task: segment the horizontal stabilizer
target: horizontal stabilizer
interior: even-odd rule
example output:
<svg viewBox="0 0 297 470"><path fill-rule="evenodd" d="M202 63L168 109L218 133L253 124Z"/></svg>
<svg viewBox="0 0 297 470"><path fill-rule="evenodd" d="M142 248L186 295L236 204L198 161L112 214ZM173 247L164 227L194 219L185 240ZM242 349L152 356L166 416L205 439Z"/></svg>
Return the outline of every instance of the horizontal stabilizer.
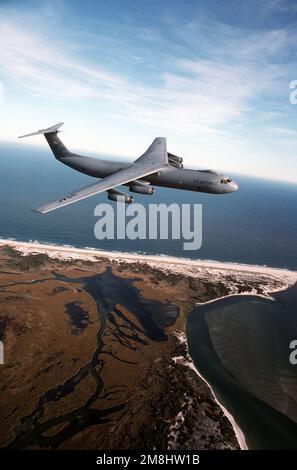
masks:
<svg viewBox="0 0 297 470"><path fill-rule="evenodd" d="M17 138L22 138L37 135L42 134L53 133L58 132L58 129L64 124L63 122L59 122L59 123L48 128L39 130L36 132L35 132L28 134L20 136Z"/></svg>

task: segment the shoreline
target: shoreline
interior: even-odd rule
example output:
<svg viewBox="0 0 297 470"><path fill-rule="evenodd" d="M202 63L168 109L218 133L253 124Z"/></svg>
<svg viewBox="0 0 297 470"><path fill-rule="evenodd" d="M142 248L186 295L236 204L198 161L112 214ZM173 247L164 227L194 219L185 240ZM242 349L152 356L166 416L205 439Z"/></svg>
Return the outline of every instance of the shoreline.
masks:
<svg viewBox="0 0 297 470"><path fill-rule="evenodd" d="M243 432L237 423L234 417L227 409L219 400L215 394L212 387L202 374L200 373L195 364L194 361L189 352L186 334L183 332L175 332L175 335L181 343L186 343L187 354L188 358L184 358L184 356L172 358L176 362L182 362L185 367L188 367L194 371L197 375L200 378L206 383L210 391L213 396L215 401L221 409L223 413L229 421L232 427L236 437L238 443L241 450L249 450L247 445L245 436Z"/></svg>
<svg viewBox="0 0 297 470"><path fill-rule="evenodd" d="M196 272L219 272L223 273L230 272L234 272L246 274L260 274L276 277L283 280L288 287L297 281L297 272L290 269L256 265L244 264L210 260L194 260L186 258L181 258L165 255L152 255L124 252L105 251L93 248L77 248L69 246L48 244L37 242L25 242L9 239L4 239L0 238L0 246L9 245L21 252L25 255L33 252L44 253L53 258L98 261L97 257L105 257L115 261L133 263L133 262L152 263L157 267L173 269L177 271L182 268L189 274Z"/></svg>
<svg viewBox="0 0 297 470"><path fill-rule="evenodd" d="M222 411L229 421L230 422L235 434L238 443L240 447L240 450L249 450L246 442L246 438L242 430L237 423L234 417L227 409L219 400L214 392L212 387L202 374L199 371L195 365L193 360L191 356L191 362L189 365L202 380L206 383L210 390L213 396L215 401L222 410Z"/></svg>

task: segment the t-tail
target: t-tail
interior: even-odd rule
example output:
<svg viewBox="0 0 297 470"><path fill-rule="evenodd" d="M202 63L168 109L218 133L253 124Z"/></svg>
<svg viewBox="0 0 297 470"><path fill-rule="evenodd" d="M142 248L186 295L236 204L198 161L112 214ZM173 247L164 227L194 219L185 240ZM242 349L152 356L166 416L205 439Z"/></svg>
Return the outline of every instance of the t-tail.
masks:
<svg viewBox="0 0 297 470"><path fill-rule="evenodd" d="M57 136L60 127L65 123L60 122L59 123L45 129L42 129L35 132L24 135L17 137L20 138L29 137L42 134L44 135L56 159L60 160L70 155L70 153L66 147L61 140Z"/></svg>

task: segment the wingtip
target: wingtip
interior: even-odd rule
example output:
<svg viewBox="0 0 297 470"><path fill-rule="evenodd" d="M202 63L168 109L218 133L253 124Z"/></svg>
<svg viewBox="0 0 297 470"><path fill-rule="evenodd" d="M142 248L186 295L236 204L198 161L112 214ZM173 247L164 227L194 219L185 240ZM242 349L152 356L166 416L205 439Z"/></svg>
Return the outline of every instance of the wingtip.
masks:
<svg viewBox="0 0 297 470"><path fill-rule="evenodd" d="M43 212L42 209L37 208L35 209L31 209L33 212L41 214L45 214L44 210Z"/></svg>

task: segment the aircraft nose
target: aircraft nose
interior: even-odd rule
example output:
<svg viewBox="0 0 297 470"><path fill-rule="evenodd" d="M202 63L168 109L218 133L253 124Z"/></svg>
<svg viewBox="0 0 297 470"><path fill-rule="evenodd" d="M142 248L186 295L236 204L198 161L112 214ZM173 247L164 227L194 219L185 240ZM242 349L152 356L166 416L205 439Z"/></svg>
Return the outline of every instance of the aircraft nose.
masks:
<svg viewBox="0 0 297 470"><path fill-rule="evenodd" d="M238 184L236 182L232 181L231 186L232 184L232 190L233 192L237 191L239 187L238 188Z"/></svg>

